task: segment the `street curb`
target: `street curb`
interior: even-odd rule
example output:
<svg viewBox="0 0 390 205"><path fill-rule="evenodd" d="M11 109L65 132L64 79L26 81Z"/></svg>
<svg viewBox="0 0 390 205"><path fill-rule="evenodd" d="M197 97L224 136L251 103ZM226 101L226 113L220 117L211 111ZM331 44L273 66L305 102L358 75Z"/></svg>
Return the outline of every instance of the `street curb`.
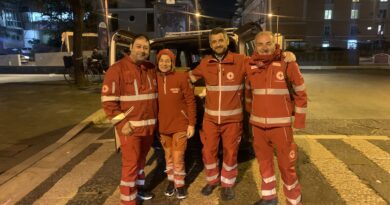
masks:
<svg viewBox="0 0 390 205"><path fill-rule="evenodd" d="M363 65L345 66L307 66L303 65L299 66L301 70L388 70L390 69L390 65L385 65L381 64L383 65Z"/></svg>
<svg viewBox="0 0 390 205"><path fill-rule="evenodd" d="M49 154L53 152L76 136L83 130L88 126L93 123L95 124L100 123L105 121L105 115L102 109L98 110L83 120L71 129L55 142L34 155L27 159L0 175L0 185L2 185L34 164Z"/></svg>

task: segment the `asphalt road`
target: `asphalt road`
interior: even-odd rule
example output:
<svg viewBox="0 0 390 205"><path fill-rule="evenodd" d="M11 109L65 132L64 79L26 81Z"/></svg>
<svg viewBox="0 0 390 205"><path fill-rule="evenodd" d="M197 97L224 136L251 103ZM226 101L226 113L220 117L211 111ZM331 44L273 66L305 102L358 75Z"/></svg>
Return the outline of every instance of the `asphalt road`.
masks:
<svg viewBox="0 0 390 205"><path fill-rule="evenodd" d="M302 188L303 204L390 204L390 104L390 70L316 70L303 72L309 96L309 112L307 122L307 128L297 133L296 140L299 147L299 158L297 170ZM10 181L0 186L0 203L19 204L118 204L119 195L118 188L120 173L120 155L113 152L112 130L106 125L98 125L89 128L78 137ZM258 165L252 154L244 151L239 154L239 173L235 200L226 202L220 200L218 189L209 197L200 196L199 190L205 183L200 148L195 137L190 143L186 156L187 178L189 195L188 199L180 200L163 196L163 192L167 183L163 173L164 167L162 161L156 160L156 156L161 156L161 151L157 150L146 168L148 175L148 183L157 197L142 204L186 204L190 205L201 204L251 204L258 200L261 178L258 172ZM281 203L285 204L280 180L278 180L278 193ZM1 103L13 98L20 99L20 95L6 98L2 96ZM77 91L82 93L87 92L89 96L92 91ZM90 100L98 99L97 93ZM25 86L20 90L28 90ZM2 124L10 123L5 120Z"/></svg>

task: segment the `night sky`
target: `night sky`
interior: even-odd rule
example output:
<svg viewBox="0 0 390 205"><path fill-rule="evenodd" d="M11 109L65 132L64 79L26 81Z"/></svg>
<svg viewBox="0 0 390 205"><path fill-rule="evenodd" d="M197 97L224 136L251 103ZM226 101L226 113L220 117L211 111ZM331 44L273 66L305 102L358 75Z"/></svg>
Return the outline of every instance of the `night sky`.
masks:
<svg viewBox="0 0 390 205"><path fill-rule="evenodd" d="M223 18L228 18L229 20L232 16L234 12L234 5L236 1L237 0L202 0L198 1L200 2L202 8L205 15Z"/></svg>

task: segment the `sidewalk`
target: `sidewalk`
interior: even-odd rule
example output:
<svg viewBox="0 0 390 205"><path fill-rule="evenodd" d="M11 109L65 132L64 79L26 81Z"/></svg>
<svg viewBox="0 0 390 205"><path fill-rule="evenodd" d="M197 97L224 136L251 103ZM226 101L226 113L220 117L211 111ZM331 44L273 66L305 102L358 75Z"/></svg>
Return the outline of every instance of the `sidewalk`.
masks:
<svg viewBox="0 0 390 205"><path fill-rule="evenodd" d="M0 89L0 117L0 174L20 163L25 159L54 143L63 136L76 125L88 116L100 109L100 86L91 87L85 90L80 90L75 87L72 87L62 81L47 82L13 83L1 84Z"/></svg>

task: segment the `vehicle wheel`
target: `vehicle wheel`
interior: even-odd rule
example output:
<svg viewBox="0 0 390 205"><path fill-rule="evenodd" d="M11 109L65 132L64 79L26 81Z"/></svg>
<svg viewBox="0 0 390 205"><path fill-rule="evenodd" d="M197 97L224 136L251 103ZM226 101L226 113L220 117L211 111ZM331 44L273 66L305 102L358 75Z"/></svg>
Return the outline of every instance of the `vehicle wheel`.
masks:
<svg viewBox="0 0 390 205"><path fill-rule="evenodd" d="M85 74L84 72L85 78L86 80L91 83L99 83L101 80L101 78L98 70L94 69L90 69L92 68L85 70Z"/></svg>

